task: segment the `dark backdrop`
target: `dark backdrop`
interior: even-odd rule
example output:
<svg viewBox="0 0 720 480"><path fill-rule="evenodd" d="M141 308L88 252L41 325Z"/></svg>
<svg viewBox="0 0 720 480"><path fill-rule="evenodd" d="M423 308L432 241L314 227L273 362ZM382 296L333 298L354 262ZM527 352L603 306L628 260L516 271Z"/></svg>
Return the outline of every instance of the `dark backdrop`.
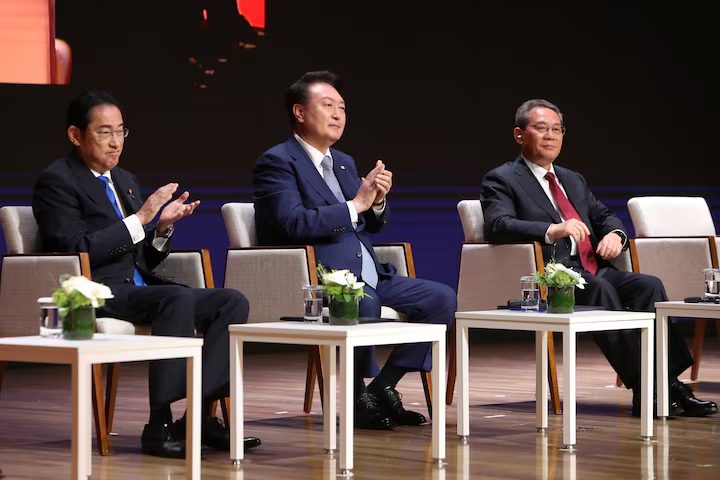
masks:
<svg viewBox="0 0 720 480"><path fill-rule="evenodd" d="M534 8L506 2L439 2L433 6L410 2L361 2L267 0L267 27L259 36L233 12L234 0L176 1L58 0L57 5L57 36L69 42L73 53L73 75L69 86L0 85L3 143L0 194L1 204L29 204L34 178L48 163L68 151L64 117L68 101L87 87L110 90L126 107L125 121L131 130L120 165L138 174L147 193L172 180L204 202L196 214L177 225L176 248L210 247L218 285L222 283L223 263L228 242L219 209L227 201L250 201L252 167L258 155L290 134L281 98L287 85L307 70L330 69L342 75L349 119L344 138L335 147L354 156L360 171L368 171L380 157L395 174L391 196L392 224L376 240L413 242L418 274L455 286L462 233L455 207L460 199L478 197L481 177L493 167L513 159L518 149L511 137L516 106L529 98L544 97L562 108L568 130L558 164L583 172L596 195L619 213L633 233L624 205L631 196L654 194L703 195L716 213L720 195L706 97L706 55L712 53L702 17L684 6L665 11L654 5L632 7L614 2L561 10L543 1ZM208 21L202 26L202 8L208 9Z"/></svg>

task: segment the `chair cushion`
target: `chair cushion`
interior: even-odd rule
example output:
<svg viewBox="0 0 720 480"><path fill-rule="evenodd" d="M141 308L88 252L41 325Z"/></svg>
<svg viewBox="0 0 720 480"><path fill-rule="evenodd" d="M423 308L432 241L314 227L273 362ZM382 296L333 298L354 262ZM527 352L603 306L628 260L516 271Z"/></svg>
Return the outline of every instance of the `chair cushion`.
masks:
<svg viewBox="0 0 720 480"><path fill-rule="evenodd" d="M102 317L96 319L97 331L99 333L110 334L131 335L135 335L135 326L130 322L113 318Z"/></svg>
<svg viewBox="0 0 720 480"><path fill-rule="evenodd" d="M712 217L706 201L701 197L633 197L628 202L628 208L635 231L636 237L675 237L714 236L716 232Z"/></svg>

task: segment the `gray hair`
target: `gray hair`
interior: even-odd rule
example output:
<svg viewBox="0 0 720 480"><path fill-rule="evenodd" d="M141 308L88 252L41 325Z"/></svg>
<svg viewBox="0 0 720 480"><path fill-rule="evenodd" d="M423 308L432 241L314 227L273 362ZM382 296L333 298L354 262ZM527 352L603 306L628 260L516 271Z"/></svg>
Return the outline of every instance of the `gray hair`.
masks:
<svg viewBox="0 0 720 480"><path fill-rule="evenodd" d="M557 106L544 99L533 99L525 102L517 109L515 116L515 122L516 126L524 130L528 126L530 119L530 113L534 107L544 107L552 110L558 114L562 126L563 122L563 115Z"/></svg>

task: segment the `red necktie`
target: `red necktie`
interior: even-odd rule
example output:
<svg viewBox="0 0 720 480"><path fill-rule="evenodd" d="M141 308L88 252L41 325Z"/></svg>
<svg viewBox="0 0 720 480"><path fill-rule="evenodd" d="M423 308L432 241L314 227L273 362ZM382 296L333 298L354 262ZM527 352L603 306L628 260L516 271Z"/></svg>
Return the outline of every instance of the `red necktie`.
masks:
<svg viewBox="0 0 720 480"><path fill-rule="evenodd" d="M552 172L548 172L544 178L548 180L551 192L562 214L566 220L575 219L582 221L577 212L563 192L555 180L555 176ZM586 236L583 242L577 242L580 259L583 266L589 273L595 275L598 269L598 266L589 236Z"/></svg>

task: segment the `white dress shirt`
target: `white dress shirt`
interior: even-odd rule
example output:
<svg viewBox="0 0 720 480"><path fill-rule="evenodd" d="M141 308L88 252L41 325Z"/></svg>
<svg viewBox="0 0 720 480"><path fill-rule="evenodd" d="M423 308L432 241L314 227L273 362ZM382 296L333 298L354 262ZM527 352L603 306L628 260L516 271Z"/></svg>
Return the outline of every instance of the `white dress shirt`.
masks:
<svg viewBox="0 0 720 480"><path fill-rule="evenodd" d="M101 174L91 169L96 178L102 175L109 179L108 183L115 197L116 202L119 207L124 218L121 220L124 222L134 244L137 244L145 239L145 231L143 226L136 214L134 214L127 216L122 202L119 197L112 179L111 171L107 171ZM166 250L167 238L157 236L157 231L155 231L156 234L152 242L153 247L162 253Z"/></svg>

